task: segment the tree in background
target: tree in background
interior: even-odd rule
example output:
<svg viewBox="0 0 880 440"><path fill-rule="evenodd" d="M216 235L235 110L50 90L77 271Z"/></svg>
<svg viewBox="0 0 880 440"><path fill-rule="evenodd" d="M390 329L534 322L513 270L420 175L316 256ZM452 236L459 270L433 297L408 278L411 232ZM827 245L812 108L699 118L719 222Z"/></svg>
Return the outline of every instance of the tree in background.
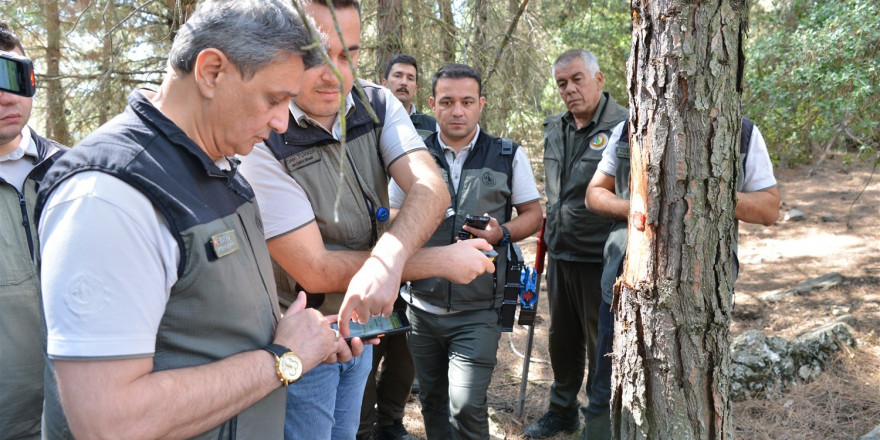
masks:
<svg viewBox="0 0 880 440"><path fill-rule="evenodd" d="M679 0L632 0L632 48L627 70L630 95L631 195L627 250L623 273L616 286L613 384L611 411L613 432L618 439L732 439L729 361L732 278L732 240L737 226L734 217L740 124L741 68L744 62L740 45L746 29L747 3L743 0L709 0L698 2Z"/></svg>
<svg viewBox="0 0 880 440"><path fill-rule="evenodd" d="M866 156L876 155L880 137L880 109L876 104L880 99L880 6L875 0L786 0L775 1L770 9L765 11L757 7L748 53L747 73L748 85L745 101L746 115L755 120L771 148L771 155L784 165L808 162L818 153L836 147L849 147Z"/></svg>

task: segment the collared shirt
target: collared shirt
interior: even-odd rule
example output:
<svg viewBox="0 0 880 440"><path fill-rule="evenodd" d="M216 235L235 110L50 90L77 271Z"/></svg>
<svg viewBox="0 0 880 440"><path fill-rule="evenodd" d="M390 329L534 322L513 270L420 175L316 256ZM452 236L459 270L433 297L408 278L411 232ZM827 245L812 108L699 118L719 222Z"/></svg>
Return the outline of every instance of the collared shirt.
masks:
<svg viewBox="0 0 880 440"><path fill-rule="evenodd" d="M0 178L13 186L20 192L26 178L38 161L39 155L35 141L31 137L30 128L25 124L21 133L22 136L18 147L9 153L0 157ZM27 160L19 160L24 158Z"/></svg>
<svg viewBox="0 0 880 440"><path fill-rule="evenodd" d="M563 133L565 141L564 146L564 159L565 163L570 163L581 145L584 145L592 134L592 130L598 123L606 105L608 99L601 93L599 103L590 122L579 128L576 127L576 122L573 115L570 111L563 116L564 128Z"/></svg>
<svg viewBox="0 0 880 440"><path fill-rule="evenodd" d="M325 131L327 131L325 127L321 123L307 115L304 111L295 104L294 100L291 100L289 106L290 111L298 125L302 127L307 127L309 123ZM340 119L337 112L337 116L332 127L332 131L328 132L337 140L340 140L342 131ZM346 118L354 108L355 104L352 95L353 91L346 96L345 103L345 114Z"/></svg>
<svg viewBox="0 0 880 440"><path fill-rule="evenodd" d="M444 155L451 172L450 178L451 178L454 190L457 192L463 166L480 133L480 128L478 124L472 138L457 154L455 149L445 144L440 135L437 138L441 147L444 151Z"/></svg>

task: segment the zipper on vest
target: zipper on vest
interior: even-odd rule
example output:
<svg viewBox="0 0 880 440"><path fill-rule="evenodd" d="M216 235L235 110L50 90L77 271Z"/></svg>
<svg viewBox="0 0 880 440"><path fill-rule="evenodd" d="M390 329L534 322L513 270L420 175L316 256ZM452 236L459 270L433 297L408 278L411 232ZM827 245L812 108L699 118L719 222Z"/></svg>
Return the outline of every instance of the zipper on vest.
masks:
<svg viewBox="0 0 880 440"><path fill-rule="evenodd" d="M377 243L378 239L378 228L376 216L372 202L367 194L364 190L360 181L360 177L350 155L346 154L346 157L351 167L356 182L364 200L371 224L371 247Z"/></svg>
<svg viewBox="0 0 880 440"><path fill-rule="evenodd" d="M25 197L23 192L19 192L16 188L16 192L19 198L20 207L22 216L22 225L25 231L26 236L30 253L32 259L35 257L33 239L30 228Z"/></svg>

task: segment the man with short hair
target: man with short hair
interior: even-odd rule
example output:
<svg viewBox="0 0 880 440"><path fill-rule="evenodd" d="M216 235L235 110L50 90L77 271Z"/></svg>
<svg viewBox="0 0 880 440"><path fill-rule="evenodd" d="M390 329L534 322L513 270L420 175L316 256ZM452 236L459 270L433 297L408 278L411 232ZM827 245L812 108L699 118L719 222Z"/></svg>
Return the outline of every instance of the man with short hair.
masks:
<svg viewBox="0 0 880 440"><path fill-rule="evenodd" d="M525 438L545 438L561 431L572 432L580 427L577 395L583 382L587 358L589 363L585 390L591 396L595 373L593 365L597 355L597 330L601 297L602 251L612 222L587 210L583 202L587 186L608 143L611 130L628 116L627 109L617 104L609 94L602 91L604 77L593 54L584 50L572 49L560 55L553 64L553 73L558 91L568 111L546 118L544 139L545 189L547 200L547 217L545 235L548 251L548 291L551 319L549 337L549 350L554 379L550 392L548 411L538 420L522 430ZM587 420L593 415L585 414Z"/></svg>
<svg viewBox="0 0 880 440"><path fill-rule="evenodd" d="M614 317L611 307L614 297L614 284L621 272L626 253L627 225L630 209L630 147L629 124L625 120L615 128L609 141L610 147L606 149L586 192L585 205L590 210L613 220L614 224L604 249L604 266L601 280L602 298L599 315L599 356L594 367L597 375L593 389L598 391L589 396L588 412L596 414L595 422L585 425L584 435L589 439L611 438L608 414L611 394L610 389L612 362L610 355L613 351ZM741 172L737 181L737 201L734 215L737 220L769 226L775 222L778 216L780 197L766 145L758 128L747 118L743 118L741 126L740 149ZM737 257L736 235L734 235L732 286L737 277L739 265Z"/></svg>
<svg viewBox="0 0 880 440"><path fill-rule="evenodd" d="M32 109L32 97L21 96L7 91L0 91L0 250L0 316L0 392L0 439L39 439L43 396L45 338L39 279L34 261L38 246L34 208L40 183L46 172L66 148L55 142L40 136L27 125ZM25 51L20 41L5 22L0 21L0 51L25 57Z"/></svg>
<svg viewBox="0 0 880 440"><path fill-rule="evenodd" d="M525 151L510 140L498 138L482 131L478 123L485 103L479 72L464 64L448 64L436 72L432 81L432 97L428 100L438 121L439 131L427 137L425 142L443 176L453 202L447 216L428 241L427 246L443 246L455 241L458 231L462 229L492 244L497 253L495 274L483 274L470 283L458 284L437 277L413 281L401 289L401 295L409 304L407 315L412 326L408 339L420 384L420 398L427 437L431 439L489 439L487 392L497 360L496 353L501 331L501 308L507 275L508 245L535 233L541 227L542 211L529 160ZM488 217L488 223L484 230L464 225L468 214ZM391 205L395 208L405 202L406 197L394 181L391 186ZM512 219L512 208L519 214Z"/></svg>
<svg viewBox="0 0 880 440"><path fill-rule="evenodd" d="M158 92L138 90L130 94L125 111L84 139L53 166L45 177L38 204L42 283L48 331L48 354L56 373L46 391L45 438L121 438L278 439L283 433L285 387L321 362L347 360L364 349L356 338L349 346L316 310L303 310L306 300L303 294L283 316L279 310L270 257L262 236L260 216L252 189L238 172L236 155L249 153L255 143L287 128L287 102L298 93L304 67L320 62L316 54L302 49L311 43L301 18L286 0L210 0L202 2L177 34L169 54L167 72Z"/></svg>
<svg viewBox="0 0 880 440"><path fill-rule="evenodd" d="M404 108L409 114L414 126L423 138L436 131L436 119L418 111L413 101L417 95L418 87L418 66L415 58L407 54L399 54L392 57L387 66L381 84L391 90L402 103Z"/></svg>
<svg viewBox="0 0 880 440"><path fill-rule="evenodd" d="M327 50L331 63L306 70L301 81L301 91L289 104L289 127L282 135L273 135L242 161L242 171L256 191L264 221L264 233L271 255L279 267L276 276L280 295L301 290L310 291L314 306L326 314L339 313L340 331L347 336L349 318L365 323L371 316L391 314L401 280L441 275L466 282L491 267L476 248L489 246L484 242L465 243L428 253L418 251L440 220L450 201L438 172L400 102L387 89L361 80L366 102L353 90L354 76L351 65L357 67L360 31L360 3L356 0L331 0L342 34L335 32L334 19L326 0L302 1L303 8L327 38ZM363 356L341 364L320 366L289 388L285 438L350 439L356 436L365 384L371 368L372 346L367 347ZM394 225L388 226L388 174L399 180L407 191L407 201ZM367 110L368 105L380 120L377 125ZM340 117L340 96L345 102L344 114ZM343 75L341 84L331 67ZM437 264L438 259L456 263Z"/></svg>

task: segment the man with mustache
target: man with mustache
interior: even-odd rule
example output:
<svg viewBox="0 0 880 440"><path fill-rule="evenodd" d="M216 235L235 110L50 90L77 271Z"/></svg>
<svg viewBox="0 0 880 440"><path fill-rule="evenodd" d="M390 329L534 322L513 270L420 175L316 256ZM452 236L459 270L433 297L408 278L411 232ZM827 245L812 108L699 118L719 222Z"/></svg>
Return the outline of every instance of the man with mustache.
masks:
<svg viewBox="0 0 880 440"><path fill-rule="evenodd" d="M415 58L406 54L398 54L391 58L386 68L384 77L381 84L390 89L403 105L404 109L408 112L415 128L423 138L437 130L436 121L433 117L423 114L417 110L413 101L417 95L418 87L418 67Z"/></svg>
<svg viewBox="0 0 880 440"><path fill-rule="evenodd" d="M349 318L365 323L372 316L391 314L401 280L440 275L464 283L483 272L494 269L477 248L491 248L482 239L425 251L419 249L442 218L450 200L438 171L401 104L388 89L361 80L366 100L353 90L354 72L358 62L361 8L358 0L301 0L300 4L325 36L330 63L307 69L301 78L300 91L289 104L289 126L284 134L273 135L242 160L242 171L256 192L264 222L264 233L271 256L280 267L275 271L280 296L302 290L312 293L313 305L325 314L339 313L340 331L347 337ZM367 345L362 356L343 363L320 366L289 387L285 439L351 439L356 437L364 388L372 366L372 347ZM388 223L389 207L387 189L389 173L406 189L407 200L393 226ZM331 5L342 32L336 31ZM368 107L378 116L379 124L371 118ZM345 105L340 115L340 97ZM340 82L334 68L343 76Z"/></svg>
<svg viewBox="0 0 880 440"><path fill-rule="evenodd" d="M589 365L585 389L591 397L595 392L595 362L597 351L603 248L611 228L611 221L587 210L584 201L587 185L593 176L614 127L629 116L627 109L617 104L609 94L602 92L604 77L593 54L584 50L572 49L560 55L553 64L553 74L559 94L568 111L548 117L545 121L544 153L547 217L545 235L548 252L548 292L551 320L549 335L549 350L554 379L550 392L548 410L541 418L524 429L523 436L527 438L546 438L561 431L572 432L580 427L577 394L583 382L587 358ZM588 420L595 415L585 412Z"/></svg>

